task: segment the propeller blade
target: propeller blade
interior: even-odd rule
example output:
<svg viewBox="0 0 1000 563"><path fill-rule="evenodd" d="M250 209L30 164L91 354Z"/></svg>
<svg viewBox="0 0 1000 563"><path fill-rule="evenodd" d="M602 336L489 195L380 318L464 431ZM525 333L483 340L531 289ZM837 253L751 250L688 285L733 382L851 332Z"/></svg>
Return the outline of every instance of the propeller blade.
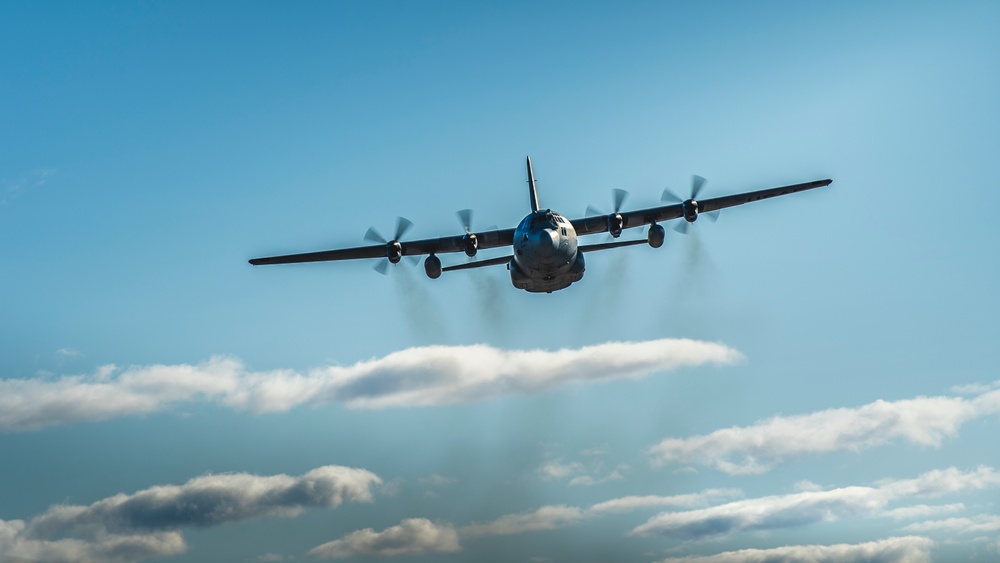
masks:
<svg viewBox="0 0 1000 563"><path fill-rule="evenodd" d="M692 175L692 182L691 199L696 199L701 190L707 181L706 179L702 177L697 175Z"/></svg>
<svg viewBox="0 0 1000 563"><path fill-rule="evenodd" d="M374 227L370 227L364 236L365 240L385 244L388 242Z"/></svg>
<svg viewBox="0 0 1000 563"><path fill-rule="evenodd" d="M688 234L689 222L685 220L681 220L672 228L679 233L684 235Z"/></svg>
<svg viewBox="0 0 1000 563"><path fill-rule="evenodd" d="M683 200L668 188L665 188L661 196L661 201L667 201L675 203L681 203Z"/></svg>
<svg viewBox="0 0 1000 563"><path fill-rule="evenodd" d="M395 236L394 240L398 241L403 237L406 232L413 226L413 223L407 219L402 217L397 217L397 222Z"/></svg>
<svg viewBox="0 0 1000 563"><path fill-rule="evenodd" d="M607 215L603 211L591 205L588 205L585 215L587 217L600 216Z"/></svg>
<svg viewBox="0 0 1000 563"><path fill-rule="evenodd" d="M720 216L721 210L715 210L717 211L707 212L698 215L708 218L712 222L716 222Z"/></svg>
<svg viewBox="0 0 1000 563"><path fill-rule="evenodd" d="M614 206L614 212L617 213L620 211L624 202L627 198L629 194L627 191L618 188L612 190Z"/></svg>
<svg viewBox="0 0 1000 563"><path fill-rule="evenodd" d="M372 267L375 271L383 275L387 275L390 262L386 259L381 259Z"/></svg>
<svg viewBox="0 0 1000 563"><path fill-rule="evenodd" d="M420 255L407 255L403 257L410 263L410 264L414 266L420 263L421 257Z"/></svg>
<svg viewBox="0 0 1000 563"><path fill-rule="evenodd" d="M457 211L456 214L461 224L464 228L467 233L471 232L472 217L473 211L470 209L462 209L464 210Z"/></svg>

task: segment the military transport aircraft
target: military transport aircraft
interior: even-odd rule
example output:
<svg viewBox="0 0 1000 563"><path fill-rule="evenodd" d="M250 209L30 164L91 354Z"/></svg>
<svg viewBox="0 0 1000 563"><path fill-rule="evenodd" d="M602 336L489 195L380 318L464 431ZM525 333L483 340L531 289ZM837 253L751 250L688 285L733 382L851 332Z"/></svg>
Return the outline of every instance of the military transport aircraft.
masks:
<svg viewBox="0 0 1000 563"><path fill-rule="evenodd" d="M663 191L662 200L674 202L658 207L622 212L621 207L627 195L624 190L613 190L614 207L611 214L594 213L590 207L585 218L570 220L552 210L540 208L531 159L527 157L527 171L531 211L516 228L475 232L471 231L471 210L457 212L466 232L460 235L411 241L400 240L413 223L400 216L394 238L387 240L371 227L364 239L377 243L369 246L251 259L249 264L260 265L360 259L381 259L374 269L382 273L405 257L425 255L424 268L429 278L436 279L444 272L506 264L515 288L533 292L551 292L565 288L582 279L585 269L584 255L590 252L647 243L655 249L664 243L665 229L660 223L683 218L674 229L686 234L688 225L703 215L714 220L721 209L829 185L833 180L827 179L702 200L696 199L706 180L694 175L690 197L681 199L668 190ZM443 267L439 254L464 252L471 259L479 250L512 246L512 255L473 261ZM640 227L649 225L645 240L615 241L583 245L578 243L579 236L608 232L616 240L625 229Z"/></svg>

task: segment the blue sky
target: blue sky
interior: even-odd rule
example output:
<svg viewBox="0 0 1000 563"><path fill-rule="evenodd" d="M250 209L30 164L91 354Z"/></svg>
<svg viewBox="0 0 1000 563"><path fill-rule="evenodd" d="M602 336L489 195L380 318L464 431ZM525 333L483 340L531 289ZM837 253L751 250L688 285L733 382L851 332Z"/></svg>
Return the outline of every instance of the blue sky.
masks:
<svg viewBox="0 0 1000 563"><path fill-rule="evenodd" d="M0 7L0 317L0 560L248 561L391 557L415 561L658 561L705 555L705 561L790 560L802 546L816 546L824 561L994 561L1000 549L999 377L994 367L1000 273L996 262L1000 77L997 3L632 3L616 7L585 3L303 3L283 9L271 4L109 3L88 6L7 2ZM388 233L399 214L415 222L414 238L458 233L455 210L473 208L475 228L514 226L529 210L522 160L533 157L542 205L576 218L591 204L608 208L612 187L630 190L629 207L655 205L664 186L683 193L694 173L708 178L707 196L831 177L832 187L724 211L718 223L698 222L686 238L668 229L666 244L591 255L583 282L548 296L516 291L502 267L427 279L420 268L399 267L382 277L364 262L253 268L247 258L359 244L370 225ZM416 386L409 395L394 387L402 376ZM369 395L349 395L348 379Z"/></svg>

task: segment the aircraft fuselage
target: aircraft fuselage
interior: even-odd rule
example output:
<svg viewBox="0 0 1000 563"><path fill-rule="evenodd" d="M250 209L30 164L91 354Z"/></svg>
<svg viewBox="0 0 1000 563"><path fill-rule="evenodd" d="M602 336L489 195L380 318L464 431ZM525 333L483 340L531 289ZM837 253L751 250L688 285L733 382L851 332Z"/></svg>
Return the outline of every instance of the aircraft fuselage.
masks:
<svg viewBox="0 0 1000 563"><path fill-rule="evenodd" d="M513 256L508 268L510 272L512 284L517 288L532 292L550 292L565 288L583 277L585 266L583 253L579 252L576 232L572 224L564 217L550 210L537 210L525 217L515 229L513 243Z"/></svg>

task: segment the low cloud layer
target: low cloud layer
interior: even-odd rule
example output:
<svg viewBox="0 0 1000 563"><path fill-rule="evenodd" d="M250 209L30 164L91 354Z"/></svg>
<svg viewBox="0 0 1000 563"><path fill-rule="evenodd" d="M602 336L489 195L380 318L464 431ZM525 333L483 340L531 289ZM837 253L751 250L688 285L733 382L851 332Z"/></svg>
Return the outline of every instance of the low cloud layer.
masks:
<svg viewBox="0 0 1000 563"><path fill-rule="evenodd" d="M735 489L709 489L698 493L664 496L647 495L622 497L595 504L586 509L564 505L546 505L534 510L515 514L504 515L490 522L467 525L459 530L462 535L472 537L509 535L562 528L582 521L589 518L665 506L686 507L705 506L715 501L742 496L742 491Z"/></svg>
<svg viewBox="0 0 1000 563"><path fill-rule="evenodd" d="M695 464L712 467L730 474L752 474L765 472L782 462L802 455L840 451L857 451L898 441L937 448L944 439L955 435L963 423L972 419L1000 412L1000 390L994 386L967 386L962 389L980 391L979 395L972 398L956 397L924 397L890 402L881 400L856 408L837 408L796 416L778 416L747 426L722 429L707 435L665 439L649 450L656 464Z"/></svg>
<svg viewBox="0 0 1000 563"><path fill-rule="evenodd" d="M466 526L461 529L461 534L475 537L484 536L509 535L535 531L548 530L560 528L579 522L584 518L585 512L579 508L562 505L555 505L551 506L544 506L536 510L528 512L503 516L491 522Z"/></svg>
<svg viewBox="0 0 1000 563"><path fill-rule="evenodd" d="M312 549L309 553L310 557L335 559L355 557L385 557L457 552L461 550L457 531L451 525L437 524L425 518L413 518L404 520L398 525L390 527L380 532L376 532L369 528L350 533L340 539L329 542Z"/></svg>
<svg viewBox="0 0 1000 563"><path fill-rule="evenodd" d="M382 482L378 476L366 470L339 466L323 466L296 477L285 475L261 476L242 473L201 476L181 485L157 486L131 494L118 494L88 505L56 505L31 520L0 521L0 562L29 561L71 562L132 561L184 552L186 547L181 530L190 527L206 527L258 517L294 515L307 508L336 507L345 502L371 502L372 487Z"/></svg>
<svg viewBox="0 0 1000 563"><path fill-rule="evenodd" d="M930 551L934 543L927 538L912 536L891 538L859 544L787 546L769 549L749 549L727 552L709 556L694 556L664 559L661 563L927 563L931 562Z"/></svg>
<svg viewBox="0 0 1000 563"><path fill-rule="evenodd" d="M990 467L981 467L973 471L963 472L955 468L931 471L913 479L886 481L875 487L853 486L821 491L809 491L741 500L697 510L660 513L632 530L632 535L660 535L685 539L698 539L745 531L766 531L800 526L848 517L893 516L898 517L900 513L884 510L891 502L913 498L936 498L947 495L977 491L1000 486L1000 474Z"/></svg>
<svg viewBox="0 0 1000 563"><path fill-rule="evenodd" d="M156 412L184 402L211 401L254 413L286 411L300 405L342 404L350 408L413 407L475 402L503 396L538 393L567 385L643 377L652 373L705 364L732 364L742 360L742 354L721 344L682 339L665 339L642 342L615 342L580 348L554 351L534 350L504 350L484 345L464 346L435 346L412 348L349 366L330 366L301 373L289 370L254 372L234 358L216 357L196 365L158 365L121 368L105 365L93 374L50 378L0 380L0 430L15 431Z"/></svg>

